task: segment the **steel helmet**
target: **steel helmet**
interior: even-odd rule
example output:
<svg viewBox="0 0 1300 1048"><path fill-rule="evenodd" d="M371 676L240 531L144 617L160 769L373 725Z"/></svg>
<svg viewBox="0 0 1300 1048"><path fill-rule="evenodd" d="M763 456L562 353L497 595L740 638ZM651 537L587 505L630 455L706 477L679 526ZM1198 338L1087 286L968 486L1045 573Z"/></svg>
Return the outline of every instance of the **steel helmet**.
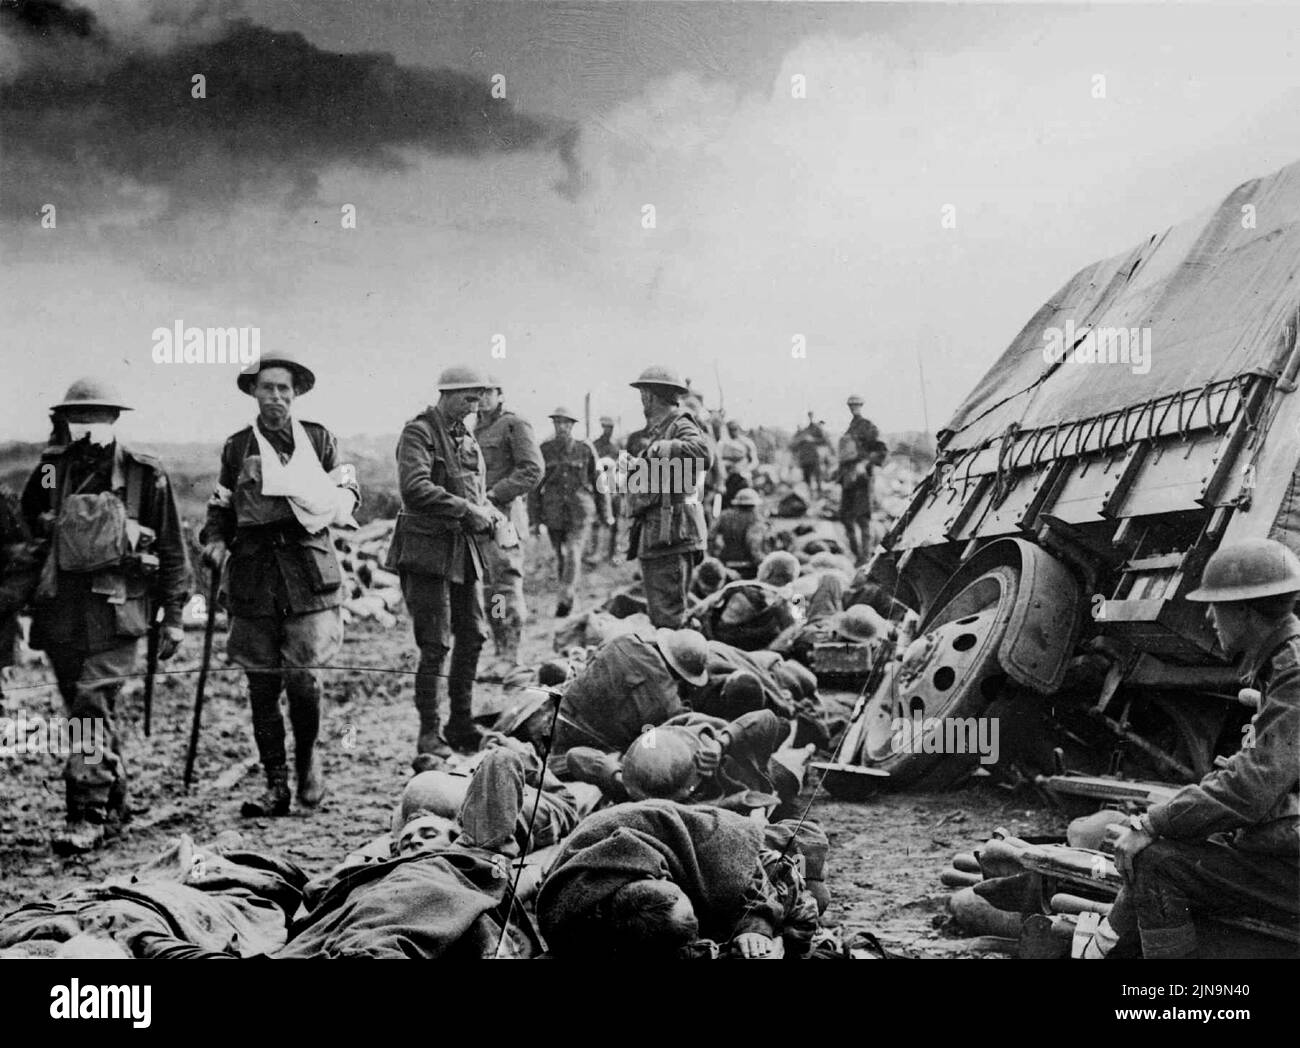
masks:
<svg viewBox="0 0 1300 1048"><path fill-rule="evenodd" d="M765 699L762 682L755 673L745 670L736 670L729 675L723 683L716 705L716 716L731 720L750 712L764 707Z"/></svg>
<svg viewBox="0 0 1300 1048"><path fill-rule="evenodd" d="M694 758L699 745L690 729L674 726L649 727L627 748L622 761L622 779L624 787L633 801L649 798L672 798L688 786L695 767Z"/></svg>
<svg viewBox="0 0 1300 1048"><path fill-rule="evenodd" d="M697 566L694 573L697 580L707 586L714 586L721 585L726 579L726 568L719 559L712 557L705 557Z"/></svg>
<svg viewBox="0 0 1300 1048"><path fill-rule="evenodd" d="M419 773L409 780L403 790L400 802L399 817L402 827L419 813L424 812L455 819L466 797L470 780L468 776L451 774L441 770L433 770Z"/></svg>
<svg viewBox="0 0 1300 1048"><path fill-rule="evenodd" d="M847 400L847 405L852 406L862 406L865 402L861 396L855 393L850 395Z"/></svg>
<svg viewBox="0 0 1300 1048"><path fill-rule="evenodd" d="M460 390L494 388L494 382L479 370L466 366L452 366L443 370L439 377L437 386L438 392L458 391Z"/></svg>
<svg viewBox="0 0 1300 1048"><path fill-rule="evenodd" d="M683 382L675 371L667 366L654 365L645 369L636 380L629 384L633 387L658 386L670 388L681 394L685 394L689 392L688 386Z"/></svg>
<svg viewBox="0 0 1300 1048"><path fill-rule="evenodd" d="M800 573L800 565L798 559L791 553L784 551L775 551L765 556L757 569L756 580L775 586L784 586L792 584Z"/></svg>
<svg viewBox="0 0 1300 1048"><path fill-rule="evenodd" d="M761 505L761 499L755 489L747 487L739 490L732 499L731 505L741 507L756 507Z"/></svg>
<svg viewBox="0 0 1300 1048"><path fill-rule="evenodd" d="M554 409L549 416L552 419L560 418L570 421L576 424L578 420L567 408L561 406Z"/></svg>
<svg viewBox="0 0 1300 1048"><path fill-rule="evenodd" d="M1300 593L1300 559L1282 543L1269 539L1248 539L1219 548L1208 560L1202 573L1200 587L1185 596L1188 601L1201 603L1241 601L1284 594Z"/></svg>
<svg viewBox="0 0 1300 1048"><path fill-rule="evenodd" d="M612 427L615 425L615 421L611 416L605 415L600 417L599 424L603 427Z"/></svg>
<svg viewBox="0 0 1300 1048"><path fill-rule="evenodd" d="M252 396L257 376L264 368L279 367L288 369L293 374L294 390L296 395L301 395L310 391L314 386L316 378L311 370L299 362L290 353L280 352L270 356L262 356L242 370L237 377L238 389Z"/></svg>
<svg viewBox="0 0 1300 1048"><path fill-rule="evenodd" d="M532 717L547 707L553 693L545 688L526 688L523 700L503 712L498 719L494 730L505 735L512 735ZM565 677L562 677L560 683L567 677L567 666L564 671Z"/></svg>
<svg viewBox="0 0 1300 1048"><path fill-rule="evenodd" d="M655 639L657 647L674 672L692 685L701 686L708 681L707 665L708 655L707 643L702 634L690 629L673 629L662 627L656 631Z"/></svg>
<svg viewBox="0 0 1300 1048"><path fill-rule="evenodd" d="M74 381L68 388L62 402L52 406L52 410L76 408L105 408L121 411L134 410L129 406L125 405L119 393L109 382L93 377L83 377Z"/></svg>
<svg viewBox="0 0 1300 1048"><path fill-rule="evenodd" d="M838 613L832 617L832 626L836 634L845 639L856 642L863 642L884 636L888 628L884 619L872 608L866 605L858 604Z"/></svg>

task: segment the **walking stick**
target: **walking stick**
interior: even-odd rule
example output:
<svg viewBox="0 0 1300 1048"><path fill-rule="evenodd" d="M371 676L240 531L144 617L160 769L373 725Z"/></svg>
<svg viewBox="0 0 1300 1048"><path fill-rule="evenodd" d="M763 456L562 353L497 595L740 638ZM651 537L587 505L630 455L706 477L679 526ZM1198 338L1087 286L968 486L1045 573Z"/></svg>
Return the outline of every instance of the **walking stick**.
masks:
<svg viewBox="0 0 1300 1048"><path fill-rule="evenodd" d="M146 669L143 698L144 716L144 735L150 738L155 679L158 667L161 624L160 616L161 608L154 608L154 615L147 634Z"/></svg>
<svg viewBox="0 0 1300 1048"><path fill-rule="evenodd" d="M210 663L221 569L219 564L210 569L210 578L202 657L196 692L194 711L189 740L183 777L183 785L187 791L191 785L197 750L206 682Z"/></svg>

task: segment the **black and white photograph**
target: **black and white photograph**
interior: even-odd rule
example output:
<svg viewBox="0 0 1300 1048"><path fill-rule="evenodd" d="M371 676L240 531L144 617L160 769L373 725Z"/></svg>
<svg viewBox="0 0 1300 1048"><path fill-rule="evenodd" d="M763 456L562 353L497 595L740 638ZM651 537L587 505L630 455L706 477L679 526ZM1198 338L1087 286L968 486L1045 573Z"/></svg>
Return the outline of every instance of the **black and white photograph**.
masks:
<svg viewBox="0 0 1300 1048"><path fill-rule="evenodd" d="M1220 963L1300 958L1300 6L1263 3L727 2L712 0L0 0L0 957L30 991L5 1009L20 1031L77 1022L192 1034L200 1001L236 1033L271 996L284 966L106 965L107 960L545 960L567 999L569 964L658 967L688 960L873 960L890 964L787 972L840 1011L865 990L941 1012L945 984L1006 1033L1026 993L1036 1021L1226 1031L1283 1014L1280 966ZM419 1000L421 977L356 965L288 970L323 1003L346 986ZM530 982L540 970L496 968L494 980L453 972L437 995ZM734 964L696 1006L723 1008Z"/></svg>

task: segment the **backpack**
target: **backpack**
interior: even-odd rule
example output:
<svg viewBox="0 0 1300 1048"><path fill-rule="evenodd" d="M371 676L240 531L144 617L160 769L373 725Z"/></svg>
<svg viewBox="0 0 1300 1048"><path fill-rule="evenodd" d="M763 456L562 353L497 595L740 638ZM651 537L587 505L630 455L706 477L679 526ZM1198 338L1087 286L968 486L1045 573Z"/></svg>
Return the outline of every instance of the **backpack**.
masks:
<svg viewBox="0 0 1300 1048"><path fill-rule="evenodd" d="M77 574L95 572L120 565L134 553L141 531L138 521L142 496L143 470L138 463L130 462L127 469L125 502L112 492L62 494L62 477L54 495L55 522L53 530L52 559L57 570Z"/></svg>
<svg viewBox="0 0 1300 1048"><path fill-rule="evenodd" d="M55 524L54 553L58 570L73 573L91 573L119 565L132 551L126 506L111 491L94 494L74 494L68 497L61 507Z"/></svg>

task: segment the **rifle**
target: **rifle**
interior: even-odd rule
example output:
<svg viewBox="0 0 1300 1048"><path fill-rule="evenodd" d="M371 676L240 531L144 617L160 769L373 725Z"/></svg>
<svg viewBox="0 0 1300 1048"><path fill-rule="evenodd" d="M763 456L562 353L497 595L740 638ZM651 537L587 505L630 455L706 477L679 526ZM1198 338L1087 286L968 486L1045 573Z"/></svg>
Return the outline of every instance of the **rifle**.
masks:
<svg viewBox="0 0 1300 1048"><path fill-rule="evenodd" d="M162 607L157 607L154 612L147 636L146 673L145 677L143 702L144 708L144 735L150 738L155 679L158 665Z"/></svg>
<svg viewBox="0 0 1300 1048"><path fill-rule="evenodd" d="M209 671L216 610L221 572L221 564L210 568L210 578L202 657L196 692L194 711L189 740L183 777L184 787L188 790L191 784L196 756L207 676Z"/></svg>
<svg viewBox="0 0 1300 1048"><path fill-rule="evenodd" d="M1068 775L1038 776L1036 781L1051 793L1089 798L1113 803L1127 802L1143 806L1148 806L1173 796L1181 787L1169 784L1128 780L1102 776Z"/></svg>

